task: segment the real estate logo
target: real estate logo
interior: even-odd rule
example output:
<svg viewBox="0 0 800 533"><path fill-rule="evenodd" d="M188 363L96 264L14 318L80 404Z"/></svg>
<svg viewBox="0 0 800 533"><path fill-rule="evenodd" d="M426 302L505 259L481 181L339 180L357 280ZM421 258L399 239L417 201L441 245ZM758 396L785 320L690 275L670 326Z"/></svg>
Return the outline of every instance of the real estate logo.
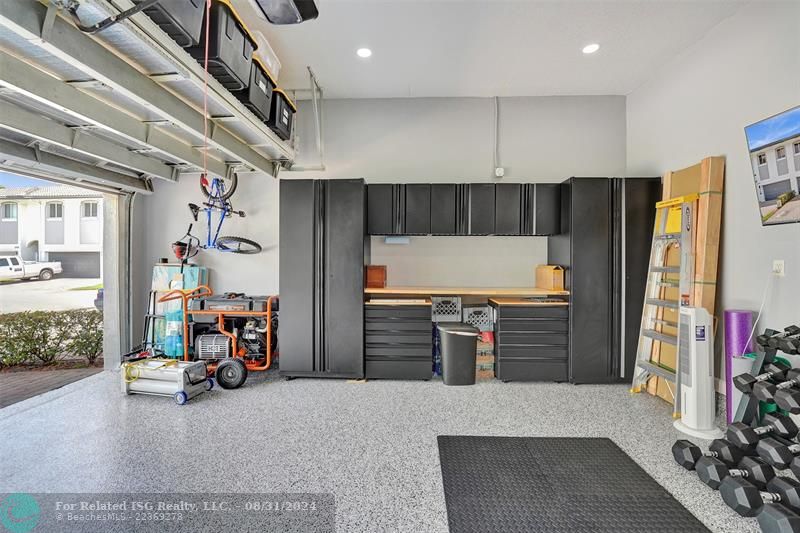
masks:
<svg viewBox="0 0 800 533"><path fill-rule="evenodd" d="M40 508L36 500L28 494L19 493L9 495L0 502L0 522L6 530L12 533L26 533L30 531L38 524L40 517Z"/></svg>

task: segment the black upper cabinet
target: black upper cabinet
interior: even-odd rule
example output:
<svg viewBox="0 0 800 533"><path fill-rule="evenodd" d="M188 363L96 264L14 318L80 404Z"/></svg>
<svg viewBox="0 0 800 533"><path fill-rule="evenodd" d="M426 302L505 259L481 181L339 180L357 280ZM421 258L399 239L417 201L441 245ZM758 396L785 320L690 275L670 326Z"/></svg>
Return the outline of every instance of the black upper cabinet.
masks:
<svg viewBox="0 0 800 533"><path fill-rule="evenodd" d="M560 231L560 207L561 201L559 184L535 184L535 201L533 234L542 236L558 234Z"/></svg>
<svg viewBox="0 0 800 533"><path fill-rule="evenodd" d="M474 183L468 185L469 189L467 210L468 216L468 235L490 235L495 233L495 184L487 183Z"/></svg>
<svg viewBox="0 0 800 533"><path fill-rule="evenodd" d="M522 196L523 184L508 184L504 183L496 185L495 194L495 229L494 233L500 235L520 235L522 232L522 225L523 219L521 210L522 206Z"/></svg>
<svg viewBox="0 0 800 533"><path fill-rule="evenodd" d="M368 215L368 233L372 235L388 235L395 234L396 209L394 206L394 191L395 185L389 184L368 184L367 189Z"/></svg>
<svg viewBox="0 0 800 533"><path fill-rule="evenodd" d="M461 187L454 184L431 184L430 193L430 233L434 235L456 235L458 227L457 215L457 190Z"/></svg>
<svg viewBox="0 0 800 533"><path fill-rule="evenodd" d="M371 184L367 186L368 206L368 233L374 235L554 235L560 232L560 190L558 184L482 183L462 184L435 184Z"/></svg>
<svg viewBox="0 0 800 533"><path fill-rule="evenodd" d="M410 235L426 235L431 233L431 184L404 184L405 203L404 233Z"/></svg>

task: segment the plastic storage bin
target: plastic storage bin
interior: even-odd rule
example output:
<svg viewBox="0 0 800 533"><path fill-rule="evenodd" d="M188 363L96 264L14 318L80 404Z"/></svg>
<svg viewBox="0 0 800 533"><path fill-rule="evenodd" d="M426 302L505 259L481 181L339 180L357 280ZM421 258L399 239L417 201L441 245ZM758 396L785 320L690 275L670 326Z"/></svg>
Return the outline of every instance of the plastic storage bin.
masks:
<svg viewBox="0 0 800 533"><path fill-rule="evenodd" d="M276 83L266 68L257 57L253 57L248 87L240 91L234 91L233 94L264 123L269 119L271 110L271 104Z"/></svg>
<svg viewBox="0 0 800 533"><path fill-rule="evenodd" d="M462 308L463 322L477 327L482 332L489 332L494 330L493 308L489 306L465 306Z"/></svg>
<svg viewBox="0 0 800 533"><path fill-rule="evenodd" d="M457 297L431 297L432 307L432 322L459 322L462 320L461 313L461 298L456 296Z"/></svg>
<svg viewBox="0 0 800 533"><path fill-rule="evenodd" d="M473 385L476 380L476 347L477 339L480 333L478 329L473 326L459 322L439 323L438 328L441 339L441 351L443 380L445 385Z"/></svg>
<svg viewBox="0 0 800 533"><path fill-rule="evenodd" d="M266 123L281 139L288 140L291 135L293 119L295 113L297 109L295 105L282 89L274 89L270 115Z"/></svg>
<svg viewBox="0 0 800 533"><path fill-rule="evenodd" d="M257 46L255 41L250 35L243 22L230 5L227 0L213 0L210 12L210 20L203 23L210 23L208 61L208 72L226 88L231 91L239 91L246 88L250 78L253 53ZM202 66L204 63L204 41L195 46L186 49Z"/></svg>
<svg viewBox="0 0 800 533"><path fill-rule="evenodd" d="M152 20L180 46L185 48L200 45L201 33L205 10L205 0L169 0L169 2L162 1L142 11ZM144 0L132 0L135 5L141 4Z"/></svg>

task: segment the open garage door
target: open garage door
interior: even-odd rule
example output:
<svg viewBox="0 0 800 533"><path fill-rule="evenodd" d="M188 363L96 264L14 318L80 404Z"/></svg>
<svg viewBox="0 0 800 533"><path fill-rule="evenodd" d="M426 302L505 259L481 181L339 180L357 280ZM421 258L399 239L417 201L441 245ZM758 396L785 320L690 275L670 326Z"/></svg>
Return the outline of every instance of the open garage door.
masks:
<svg viewBox="0 0 800 533"><path fill-rule="evenodd" d="M49 255L49 261L57 261L61 263L63 271L61 276L73 278L101 278L101 254L97 252L52 252L47 255Z"/></svg>

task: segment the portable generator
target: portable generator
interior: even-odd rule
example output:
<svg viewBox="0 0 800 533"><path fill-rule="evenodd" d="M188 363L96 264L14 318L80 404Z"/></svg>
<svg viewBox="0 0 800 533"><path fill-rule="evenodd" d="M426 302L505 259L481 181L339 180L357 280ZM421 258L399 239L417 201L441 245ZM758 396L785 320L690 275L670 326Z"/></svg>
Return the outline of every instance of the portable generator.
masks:
<svg viewBox="0 0 800 533"><path fill-rule="evenodd" d="M190 399L204 392L212 389L214 384L213 380L207 376L208 372L205 362L199 361L187 362L173 359L153 358L147 358L129 361L122 363L122 389L125 394L147 394L173 397L176 403L183 405Z"/></svg>
<svg viewBox="0 0 800 533"><path fill-rule="evenodd" d="M184 319L184 359L204 362L216 378L217 383L224 389L239 388L245 381L249 371L263 371L269 368L277 351L278 307L278 296L248 296L241 293L228 293L215 296L209 287L202 286L190 291L173 291L162 297L160 301L183 299Z"/></svg>

